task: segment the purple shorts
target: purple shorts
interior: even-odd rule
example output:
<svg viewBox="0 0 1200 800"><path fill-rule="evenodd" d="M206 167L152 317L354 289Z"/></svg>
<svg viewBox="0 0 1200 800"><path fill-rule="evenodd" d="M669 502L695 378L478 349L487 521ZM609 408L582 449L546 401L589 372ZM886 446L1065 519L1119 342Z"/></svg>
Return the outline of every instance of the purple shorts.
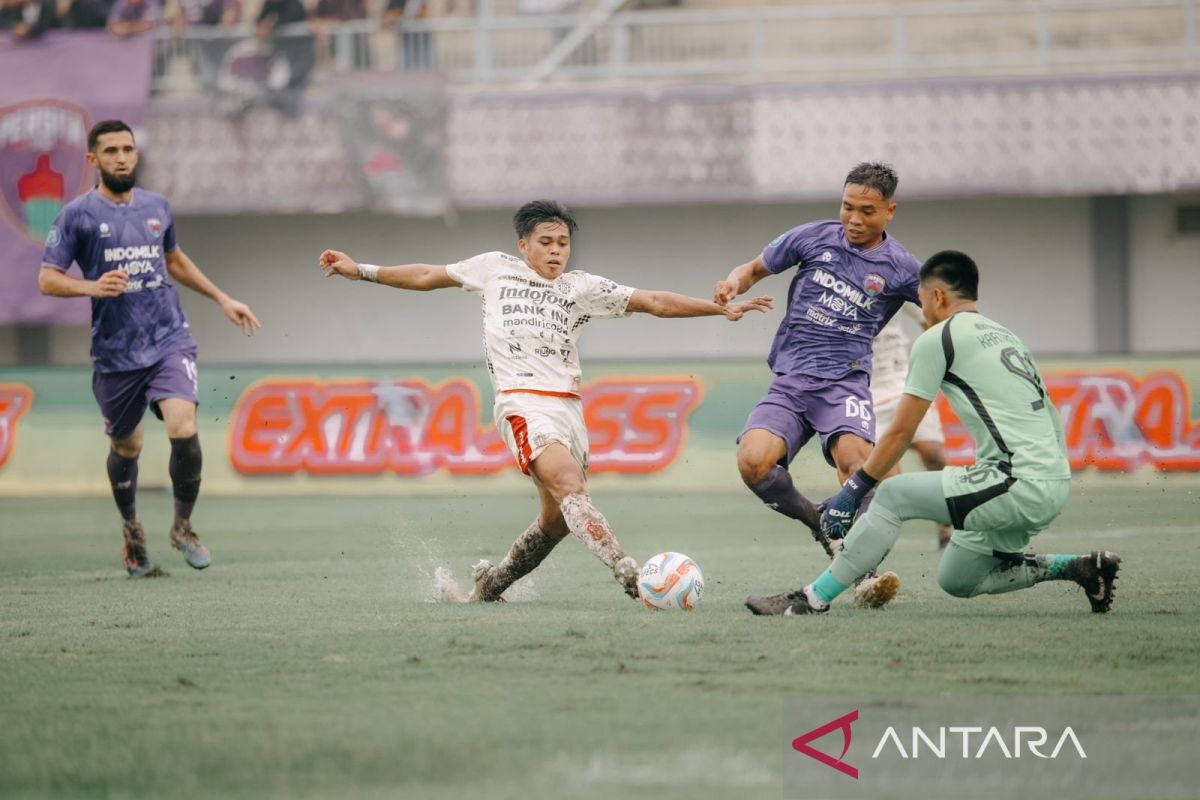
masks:
<svg viewBox="0 0 1200 800"><path fill-rule="evenodd" d="M93 391L103 415L106 434L113 440L123 440L129 438L139 426L148 404L159 419L163 418L157 402L169 398L178 398L198 403L198 380L196 362L197 348L192 345L169 354L152 366L144 369L109 373L93 372Z"/></svg>
<svg viewBox="0 0 1200 800"><path fill-rule="evenodd" d="M777 376L765 396L753 409L739 438L751 429L762 429L781 437L787 444L788 452L784 466L790 463L814 434L819 434L825 459L832 467L834 463L830 450L833 442L841 433L853 434L871 443L875 442L875 423L867 372L856 371L836 380L802 375Z"/></svg>

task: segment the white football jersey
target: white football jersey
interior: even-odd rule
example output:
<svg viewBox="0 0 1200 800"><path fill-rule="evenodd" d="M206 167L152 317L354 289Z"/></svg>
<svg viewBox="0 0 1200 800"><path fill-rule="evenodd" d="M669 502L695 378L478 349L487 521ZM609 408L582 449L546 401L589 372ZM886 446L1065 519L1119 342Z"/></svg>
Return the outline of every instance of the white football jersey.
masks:
<svg viewBox="0 0 1200 800"><path fill-rule="evenodd" d="M531 390L556 393L579 394L582 380L577 344L584 324L593 319L621 317L629 314L627 307L634 289L601 277L578 271L566 272L554 281L546 281L521 259L502 252L488 252L446 267L448 274L468 291L480 293L482 299L484 347L494 391Z"/></svg>
<svg viewBox="0 0 1200 800"><path fill-rule="evenodd" d="M909 366L909 357L912 341L905 332L901 323L901 314L896 314L874 339L873 346L871 390L875 407L898 401L903 392Z"/></svg>

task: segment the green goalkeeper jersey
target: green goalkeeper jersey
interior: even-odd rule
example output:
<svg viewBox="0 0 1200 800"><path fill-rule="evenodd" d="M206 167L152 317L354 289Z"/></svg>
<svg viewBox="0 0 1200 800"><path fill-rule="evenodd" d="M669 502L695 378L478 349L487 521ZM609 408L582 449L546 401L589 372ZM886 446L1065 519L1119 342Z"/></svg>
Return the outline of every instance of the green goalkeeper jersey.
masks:
<svg viewBox="0 0 1200 800"><path fill-rule="evenodd" d="M940 388L976 443L978 462L991 464L1012 477L1027 479L1062 479L1071 477L1061 420L1046 391L1038 368L1024 343L1008 329L976 312L960 312L924 332L914 344L904 392L932 402Z"/></svg>

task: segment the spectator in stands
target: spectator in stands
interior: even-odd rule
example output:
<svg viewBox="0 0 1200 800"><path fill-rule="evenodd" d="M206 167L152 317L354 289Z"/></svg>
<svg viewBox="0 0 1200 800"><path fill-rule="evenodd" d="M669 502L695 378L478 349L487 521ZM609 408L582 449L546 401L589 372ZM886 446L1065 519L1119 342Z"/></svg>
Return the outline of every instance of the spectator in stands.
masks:
<svg viewBox="0 0 1200 800"><path fill-rule="evenodd" d="M364 0L318 0L313 16L315 20L335 23L348 21L365 19L367 14Z"/></svg>
<svg viewBox="0 0 1200 800"><path fill-rule="evenodd" d="M431 71L437 68L431 32L427 30L407 30L408 23L415 21L420 22L428 19L430 12L430 0L388 0L383 17L384 25L396 27L402 31L403 67L405 71Z"/></svg>
<svg viewBox="0 0 1200 800"><path fill-rule="evenodd" d="M60 7L59 22L64 27L74 29L98 29L106 27L113 4L111 0L67 0L67 5L65 9Z"/></svg>
<svg viewBox="0 0 1200 800"><path fill-rule="evenodd" d="M342 23L355 20L364 20L367 16L365 0L318 0L310 24L316 37L317 59L318 70L323 68L335 54L349 61L356 68L364 68L369 66L368 49L364 35L359 33L333 38L332 30ZM344 48L349 48L348 54L340 51Z"/></svg>
<svg viewBox="0 0 1200 800"><path fill-rule="evenodd" d="M57 22L54 0L4 0L0 5L0 31L10 31L15 38L25 40L37 39L48 29L56 26Z"/></svg>
<svg viewBox="0 0 1200 800"><path fill-rule="evenodd" d="M230 29L239 23L242 10L240 0L179 0L177 12L171 20L175 35L181 37L186 27L203 26L218 26Z"/></svg>
<svg viewBox="0 0 1200 800"><path fill-rule="evenodd" d="M161 0L117 0L109 15L108 30L117 37L125 38L153 30L163 18L163 10Z"/></svg>
<svg viewBox="0 0 1200 800"><path fill-rule="evenodd" d="M305 21L307 17L306 11L300 0L265 0L256 22L259 38L268 38L274 31L278 27Z"/></svg>
<svg viewBox="0 0 1200 800"><path fill-rule="evenodd" d="M289 114L295 113L298 107L299 93L308 83L314 64L313 40L311 35L299 35L277 36L278 28L297 25L306 21L308 13L300 0L265 0L256 21L258 38L264 47L252 57L268 66L265 85L269 90L265 96L268 102ZM278 75L284 75L282 85L274 85L281 80Z"/></svg>

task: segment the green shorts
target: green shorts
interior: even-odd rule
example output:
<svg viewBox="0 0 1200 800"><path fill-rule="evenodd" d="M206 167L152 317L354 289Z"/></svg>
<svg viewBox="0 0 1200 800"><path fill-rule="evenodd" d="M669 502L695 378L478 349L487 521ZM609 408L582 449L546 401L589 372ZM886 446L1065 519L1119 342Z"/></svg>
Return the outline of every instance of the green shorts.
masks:
<svg viewBox="0 0 1200 800"><path fill-rule="evenodd" d="M1070 491L1070 479L1054 479L1042 480L1010 477L992 464L978 464L965 467L946 467L942 473L942 486L954 531L952 541L965 548L988 556L994 552L1017 553L1023 551L1033 536L1045 529L1058 517L1064 507Z"/></svg>

